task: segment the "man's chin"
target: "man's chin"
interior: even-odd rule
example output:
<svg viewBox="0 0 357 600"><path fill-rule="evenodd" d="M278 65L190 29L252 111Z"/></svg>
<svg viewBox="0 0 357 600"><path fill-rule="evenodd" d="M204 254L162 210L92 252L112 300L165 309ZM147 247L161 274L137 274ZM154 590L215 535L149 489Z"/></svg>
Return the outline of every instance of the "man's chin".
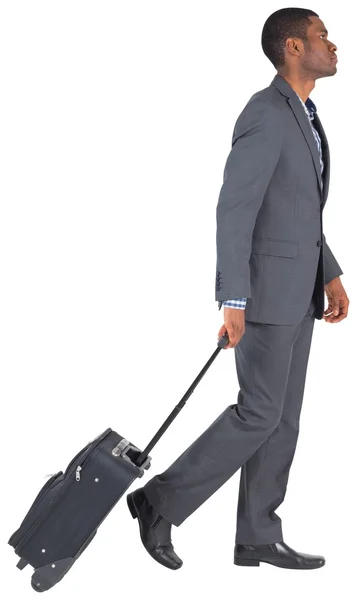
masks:
<svg viewBox="0 0 357 600"><path fill-rule="evenodd" d="M332 60L332 68L330 72L331 72L331 75L334 75L337 71L337 61Z"/></svg>
<svg viewBox="0 0 357 600"><path fill-rule="evenodd" d="M316 77L316 79L320 78L329 77L335 75L337 72L337 64L333 65L332 69L330 68L329 70L322 73Z"/></svg>

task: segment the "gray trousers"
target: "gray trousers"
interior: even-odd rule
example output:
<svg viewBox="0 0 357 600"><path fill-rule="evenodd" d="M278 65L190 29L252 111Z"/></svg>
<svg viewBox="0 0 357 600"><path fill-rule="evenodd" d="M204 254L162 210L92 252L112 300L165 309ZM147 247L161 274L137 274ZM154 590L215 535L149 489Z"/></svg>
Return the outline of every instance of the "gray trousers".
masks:
<svg viewBox="0 0 357 600"><path fill-rule="evenodd" d="M177 527L200 506L241 467L241 473L237 513L236 544L268 544L283 540L281 520L274 511L284 500L290 467L294 456L299 430L299 420L304 391L307 367L315 319L314 315L315 303L313 298L306 314L298 325L273 325L246 321L245 333L234 349L239 388L237 403L228 406L208 428L175 460L167 470L148 481L143 489L146 496L155 509Z"/></svg>

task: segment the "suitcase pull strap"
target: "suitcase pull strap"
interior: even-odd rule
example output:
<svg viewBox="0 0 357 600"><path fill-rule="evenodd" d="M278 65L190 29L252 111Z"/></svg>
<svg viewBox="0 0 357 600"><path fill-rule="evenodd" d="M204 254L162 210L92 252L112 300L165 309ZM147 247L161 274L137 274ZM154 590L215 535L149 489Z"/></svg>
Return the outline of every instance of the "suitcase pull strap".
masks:
<svg viewBox="0 0 357 600"><path fill-rule="evenodd" d="M219 353L229 342L229 338L228 333L226 333L220 337L217 343L217 347L194 381L184 395L179 404L175 407L166 420L152 439L136 460L135 465L141 467L148 458L149 453L156 444L184 406L187 400L194 390L197 385L213 362L216 357Z"/></svg>

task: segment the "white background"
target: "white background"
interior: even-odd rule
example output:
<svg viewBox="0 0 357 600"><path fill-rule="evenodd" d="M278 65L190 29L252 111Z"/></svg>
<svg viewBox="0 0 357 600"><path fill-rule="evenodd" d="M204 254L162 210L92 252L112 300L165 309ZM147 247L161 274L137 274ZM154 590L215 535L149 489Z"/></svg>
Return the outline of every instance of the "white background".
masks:
<svg viewBox="0 0 357 600"><path fill-rule="evenodd" d="M252 94L270 84L276 72L261 50L260 37L265 19L274 11L290 4L224 1L21 1L1 2L1 236L1 395L2 417L1 456L1 587L6 600L35 598L30 586L31 566L20 573L15 567L17 558L7 541L22 519L48 474L63 470L81 447L109 426L143 449L215 349L223 314L215 301L215 211L235 121ZM331 184L324 216L324 233L345 274L341 278L351 301L349 318L335 325L316 320L306 384L299 439L284 504L280 507L285 541L297 550L326 556L325 568L314 571L290 571L262 564L259 569L237 568L233 563L239 472L179 527L172 529L173 544L185 565L174 573L152 560L140 542L137 521L131 520L124 496L101 527L96 538L61 583L47 593L53 598L179 598L199 595L207 599L244 597L257 598L335 596L345 585L344 598L355 598L354 570L356 545L355 454L356 426L355 351L356 311L355 187L354 183L356 127L352 89L355 70L355 7L350 2L321 2L308 6L320 15L338 49L339 63L335 77L318 80L312 95L328 137L331 155ZM233 350L222 351L180 415L152 454L152 467L132 490L163 470L237 397L238 389Z"/></svg>

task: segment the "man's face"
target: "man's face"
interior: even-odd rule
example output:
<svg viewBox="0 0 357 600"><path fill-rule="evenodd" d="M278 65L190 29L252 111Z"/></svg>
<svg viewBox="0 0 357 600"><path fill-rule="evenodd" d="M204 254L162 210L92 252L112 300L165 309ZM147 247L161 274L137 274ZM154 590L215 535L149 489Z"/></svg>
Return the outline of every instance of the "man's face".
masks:
<svg viewBox="0 0 357 600"><path fill-rule="evenodd" d="M332 42L328 40L328 33L324 24L319 17L309 17L312 22L307 31L308 43L305 48L304 53L301 58L301 66L304 71L313 74L315 78L327 77L335 74L337 70L337 59L335 53L337 49L336 45Z"/></svg>

